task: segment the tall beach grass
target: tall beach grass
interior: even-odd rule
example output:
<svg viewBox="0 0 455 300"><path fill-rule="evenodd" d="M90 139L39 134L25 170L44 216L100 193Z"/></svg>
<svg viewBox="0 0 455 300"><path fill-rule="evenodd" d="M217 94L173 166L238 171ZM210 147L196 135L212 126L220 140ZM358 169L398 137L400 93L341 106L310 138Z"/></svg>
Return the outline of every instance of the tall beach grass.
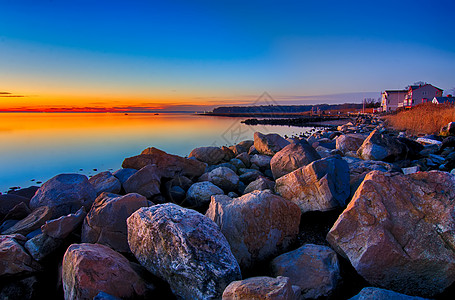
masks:
<svg viewBox="0 0 455 300"><path fill-rule="evenodd" d="M424 103L416 106L408 110L404 110L392 115L382 117L386 120L387 125L392 127L398 130L405 131L410 134L414 135L423 134L434 134L439 133L440 129L445 126L450 122L455 122L455 105L445 104Z"/></svg>

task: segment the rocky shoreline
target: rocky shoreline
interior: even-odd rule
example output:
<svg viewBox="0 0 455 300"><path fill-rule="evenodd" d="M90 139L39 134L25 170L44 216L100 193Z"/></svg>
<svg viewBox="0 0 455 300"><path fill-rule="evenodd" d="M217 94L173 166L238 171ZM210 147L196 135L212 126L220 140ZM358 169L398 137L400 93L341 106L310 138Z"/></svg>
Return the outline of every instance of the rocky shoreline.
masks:
<svg viewBox="0 0 455 300"><path fill-rule="evenodd" d="M152 147L133 157L125 158L121 170L100 173L90 178L79 174L59 174L39 187L31 187L0 195L0 299L9 299L254 299L452 299L455 293L455 174L455 128L449 124L443 136L412 137L385 127L381 119L363 117L341 126L317 131L306 137L286 139L276 134L255 133L254 138L228 147L198 147L186 157L172 155Z"/></svg>

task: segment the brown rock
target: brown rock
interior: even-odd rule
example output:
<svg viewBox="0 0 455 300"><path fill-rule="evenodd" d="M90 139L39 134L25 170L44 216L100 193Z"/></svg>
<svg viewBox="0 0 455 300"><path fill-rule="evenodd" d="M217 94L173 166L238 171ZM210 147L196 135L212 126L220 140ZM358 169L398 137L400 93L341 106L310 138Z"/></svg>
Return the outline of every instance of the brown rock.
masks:
<svg viewBox="0 0 455 300"><path fill-rule="evenodd" d="M454 202L455 196L455 177L448 173L436 171L405 175L373 171L367 175L348 206L338 219L328 234L327 239L337 252L348 259L359 274L372 284L410 295L432 296L441 292L455 281L455 240L452 235L455 230Z"/></svg>
<svg viewBox="0 0 455 300"><path fill-rule="evenodd" d="M5 216L17 205L21 203L25 204L27 207L30 200L24 197L18 195L10 194L0 194L0 220L4 219Z"/></svg>
<svg viewBox="0 0 455 300"><path fill-rule="evenodd" d="M225 153L221 148L217 147L200 147L193 149L189 155L189 158L193 157L202 162L212 165L220 163L225 157Z"/></svg>
<svg viewBox="0 0 455 300"><path fill-rule="evenodd" d="M199 161L185 158L175 155L169 154L153 147L144 150L141 155L127 158L123 161L122 168L132 168L138 170L147 165L153 164L157 166L160 171L162 176L168 178L172 178L178 175L182 175L191 178L198 177L204 173L206 166L205 164Z"/></svg>
<svg viewBox="0 0 455 300"><path fill-rule="evenodd" d="M19 234L13 235L0 235L0 276L5 275L9 275L18 274L24 272L35 272L40 270L40 267L38 263L34 262L32 258L27 254L25 250L19 242L23 243L26 239L25 237Z"/></svg>
<svg viewBox="0 0 455 300"><path fill-rule="evenodd" d="M299 299L299 295L300 293L298 289L294 289L289 279L290 278L280 276L276 278L268 277L252 277L244 280L232 282L225 290L222 297L223 300L245 300L256 299L279 300L295 300Z"/></svg>
<svg viewBox="0 0 455 300"><path fill-rule="evenodd" d="M381 132L377 130L372 131L362 144L357 153L359 157L365 160L383 160L388 162L392 162L406 157L408 150L405 144L401 142L396 138L389 136L386 134Z"/></svg>
<svg viewBox="0 0 455 300"><path fill-rule="evenodd" d="M108 171L106 171L97 174L89 179L89 181L92 185L96 191L97 195L99 195L103 192L115 193L119 193L121 189L121 184L119 180Z"/></svg>
<svg viewBox="0 0 455 300"><path fill-rule="evenodd" d="M131 298L135 296L141 296L147 291L143 281L131 267L129 262L125 257L106 246L98 244L72 244L67 250L63 258L62 273L62 278L64 294L64 299L93 299L101 290L113 296L121 298Z"/></svg>
<svg viewBox="0 0 455 300"><path fill-rule="evenodd" d="M30 214L25 218L20 221L13 226L1 233L4 234L11 234L15 233L25 235L39 228L44 225L46 221L50 220L52 216L52 212L47 206L43 206L36 209Z"/></svg>
<svg viewBox="0 0 455 300"><path fill-rule="evenodd" d="M7 213L3 219L3 221L6 220L19 220L24 218L31 213L31 210L30 209L25 203L21 202L15 206Z"/></svg>
<svg viewBox="0 0 455 300"><path fill-rule="evenodd" d="M129 216L141 207L145 207L154 205L143 196L133 193L123 196L107 193L102 193L95 201L91 209L85 219L83 224L81 241L84 243L97 243L106 245L119 252L130 252L127 239L127 226L126 221Z"/></svg>
<svg viewBox="0 0 455 300"><path fill-rule="evenodd" d="M211 203L206 215L217 224L228 241L233 253L242 268L249 268L259 262L284 252L289 247L296 237L299 231L300 215L300 211L297 205L278 196L266 191L255 191L241 197L232 199L224 195L218 196L212 196Z"/></svg>
<svg viewBox="0 0 455 300"><path fill-rule="evenodd" d="M42 232L47 235L51 237L59 239L63 239L69 235L73 231L81 224L87 214L84 207L81 207L75 214L71 214L55 219L48 221L43 225L41 227Z"/></svg>
<svg viewBox="0 0 455 300"><path fill-rule="evenodd" d="M252 192L256 190L260 190L260 191L268 189L272 191L273 191L275 186L275 182L261 176L257 179L248 184L249 185L245 188L244 193L245 194Z"/></svg>
<svg viewBox="0 0 455 300"><path fill-rule="evenodd" d="M146 198L150 198L156 195L160 194L161 174L158 169L155 165L147 165L141 169L130 177L128 179L123 185L126 193L137 193L142 195L146 197Z"/></svg>
<svg viewBox="0 0 455 300"><path fill-rule="evenodd" d="M356 152L360 147L363 143L366 138L366 136L361 134L345 134L338 136L336 139L336 149L340 150L342 153L346 153L351 151Z"/></svg>
<svg viewBox="0 0 455 300"><path fill-rule="evenodd" d="M261 154L273 156L274 155L290 143L290 142L284 139L284 138L277 134L271 133L273 134L268 134L264 135L259 132L254 132L254 146L257 151Z"/></svg>
<svg viewBox="0 0 455 300"><path fill-rule="evenodd" d="M301 141L298 143L292 143L286 146L281 150L275 154L272 158L270 162L271 170L274 177L276 179L310 163L321 158L314 148L305 141Z"/></svg>
<svg viewBox="0 0 455 300"><path fill-rule="evenodd" d="M308 165L283 176L276 180L276 192L286 199L296 203L300 208L303 213L310 211L328 211L345 205L345 201L349 198L350 192L349 179L350 181L348 164L343 160L336 156L326 158L315 161Z"/></svg>

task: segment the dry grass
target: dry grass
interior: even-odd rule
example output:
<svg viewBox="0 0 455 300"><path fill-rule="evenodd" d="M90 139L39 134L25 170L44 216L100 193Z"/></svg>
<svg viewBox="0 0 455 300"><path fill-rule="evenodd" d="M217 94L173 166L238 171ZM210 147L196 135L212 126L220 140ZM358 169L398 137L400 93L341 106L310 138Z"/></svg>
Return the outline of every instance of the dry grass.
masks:
<svg viewBox="0 0 455 300"><path fill-rule="evenodd" d="M451 122L455 121L455 105L438 105L430 103L425 103L417 106L409 110L398 112L397 114L384 117L388 125L398 130L405 131L410 134L416 135L421 134L438 134L441 128Z"/></svg>

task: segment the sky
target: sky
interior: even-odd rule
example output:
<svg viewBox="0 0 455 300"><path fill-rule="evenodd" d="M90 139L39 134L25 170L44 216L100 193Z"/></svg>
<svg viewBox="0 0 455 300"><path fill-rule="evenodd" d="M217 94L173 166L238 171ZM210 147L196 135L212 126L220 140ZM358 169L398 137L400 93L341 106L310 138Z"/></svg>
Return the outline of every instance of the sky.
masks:
<svg viewBox="0 0 455 300"><path fill-rule="evenodd" d="M235 0L199 1L159 1L31 0L0 0L0 110L79 110L83 111L208 110L216 106L252 104L264 92L268 92L278 104L304 104L358 102L364 97L379 97L382 90L399 89L418 81L428 82L449 92L455 92L455 41L453 37L455 1L287 1L239 1Z"/></svg>

